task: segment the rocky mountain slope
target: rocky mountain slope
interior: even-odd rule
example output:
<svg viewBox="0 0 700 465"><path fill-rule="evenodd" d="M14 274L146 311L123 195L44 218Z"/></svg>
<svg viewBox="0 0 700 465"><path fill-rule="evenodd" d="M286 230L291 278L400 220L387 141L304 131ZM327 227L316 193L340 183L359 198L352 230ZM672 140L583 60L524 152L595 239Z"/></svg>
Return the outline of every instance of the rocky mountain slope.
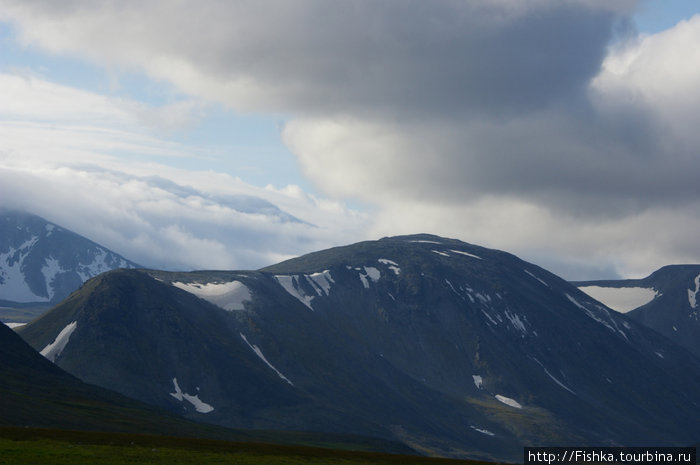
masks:
<svg viewBox="0 0 700 465"><path fill-rule="evenodd" d="M121 270L99 275L37 321L19 330L29 344L79 378L202 421L244 428L276 428L361 434L402 441L415 449L432 454L520 461L523 445L681 445L700 440L700 360L649 329L609 309L557 276L507 253L429 235L387 238L321 251L257 271L203 271L187 273Z"/></svg>

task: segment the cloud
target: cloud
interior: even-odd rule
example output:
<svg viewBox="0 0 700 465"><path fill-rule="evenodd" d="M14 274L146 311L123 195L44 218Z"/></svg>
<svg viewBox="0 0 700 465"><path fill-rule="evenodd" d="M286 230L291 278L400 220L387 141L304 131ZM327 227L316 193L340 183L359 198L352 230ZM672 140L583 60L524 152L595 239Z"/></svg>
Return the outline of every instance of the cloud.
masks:
<svg viewBox="0 0 700 465"><path fill-rule="evenodd" d="M461 239L474 244L505 250L572 280L579 280L627 277L644 277L659 267L672 263L698 263L697 231L700 226L700 203L671 207L656 207L618 217L590 219L556 214L546 205L526 201L516 197L484 196L475 201L452 205L417 201L384 205L375 215L370 231L372 237L423 231Z"/></svg>
<svg viewBox="0 0 700 465"><path fill-rule="evenodd" d="M700 91L697 86L700 74L700 14L678 23L675 27L654 35L641 37L621 44L613 49L603 63L601 72L592 83L599 105L607 109L623 108L636 113L646 114L659 129L665 154L672 153L689 158L688 152L697 153L700 138L694 122L700 115Z"/></svg>
<svg viewBox="0 0 700 465"><path fill-rule="evenodd" d="M591 1L537 1L533 2L440 0L429 2L417 0L360 0L344 3L330 3L320 0L253 2L179 2L176 8L166 1L75 1L59 5L43 1L3 2L6 16L19 24L23 40L54 52L87 56L106 65L143 68L154 78L171 82L184 91L241 109L289 111L299 114L397 114L425 115L508 112L537 108L581 89L597 71L619 12Z"/></svg>
<svg viewBox="0 0 700 465"><path fill-rule="evenodd" d="M291 115L283 129L283 140L298 159L304 174L327 194L343 199L358 199L374 206L372 233L389 234L427 230L510 250L570 270L572 262L582 270L615 270L620 274L645 273L673 261L700 261L700 249L686 234L700 223L700 140L694 122L699 119L700 95L696 85L700 71L700 17L692 18L663 33L639 38L633 33L628 18L638 2L554 1L361 0L339 3L311 0L260 2L179 2L177 9L162 1L63 3L3 0L5 17L16 24L25 42L58 53L87 57L104 65L145 70L153 79L168 82L193 97L243 110L281 112Z"/></svg>
<svg viewBox="0 0 700 465"><path fill-rule="evenodd" d="M596 74L585 79L585 85L567 95L553 95L549 104L513 112L482 113L480 117L458 116L414 119L362 118L297 118L284 127L284 140L299 159L305 173L325 191L340 197L354 197L379 205L375 226L376 234L427 230L514 251L576 278L622 275L642 276L667 263L700 261L700 249L687 231L696 231L700 220L700 142L694 123L700 116L700 93L695 85L700 71L700 15L658 35L629 39L609 49Z"/></svg>
<svg viewBox="0 0 700 465"><path fill-rule="evenodd" d="M81 234L145 266L170 269L255 269L303 253L344 243L361 235L362 216L353 213L335 203L331 206L319 204L313 197L303 194L286 202L293 205L294 215L283 210L269 200L281 200L286 194L268 189L257 189L224 175L214 176L210 173L179 173L189 178L190 184L184 185L152 176L144 177L96 167L71 167L49 163L38 169L36 162L31 165L9 162L6 158L0 165L0 194L1 206L28 210ZM315 224L298 219L304 218L319 222ZM203 179L209 180L205 186L199 185Z"/></svg>
<svg viewBox="0 0 700 465"><path fill-rule="evenodd" d="M158 106L151 105L128 99L103 95L52 82L27 70L19 70L14 73L0 73L0 89L5 97L0 112L0 117L6 120L18 120L49 123L54 124L58 118L63 123L75 123L86 122L115 130L127 128L133 132L139 127L158 133L164 134L193 127L202 117L205 104L197 99L180 100ZM147 132L141 129L142 135Z"/></svg>
<svg viewBox="0 0 700 465"><path fill-rule="evenodd" d="M119 98L112 98L52 83L33 76L29 79L0 73L0 88L4 104L0 109L0 206L27 210L87 237L145 266L169 269L217 268L221 269L258 268L298 254L351 241L359 236L365 217L334 201L313 197L294 185L282 189L253 187L229 175L201 169L174 168L171 160L199 160L206 156L201 149L167 141L143 128L143 113L154 115L170 112L170 107L155 107Z"/></svg>

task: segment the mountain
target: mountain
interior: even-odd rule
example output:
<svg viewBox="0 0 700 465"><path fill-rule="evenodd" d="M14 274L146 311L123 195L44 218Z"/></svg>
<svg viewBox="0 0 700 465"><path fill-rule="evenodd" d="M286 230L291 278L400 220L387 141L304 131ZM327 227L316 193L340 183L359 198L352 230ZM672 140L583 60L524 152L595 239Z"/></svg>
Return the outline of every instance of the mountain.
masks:
<svg viewBox="0 0 700 465"><path fill-rule="evenodd" d="M278 431L263 431L233 430L191 421L100 387L88 384L67 373L38 353L9 328L0 324L0 417L0 427L19 426L24 430L16 435L19 440L25 440L27 435L53 436L60 435L56 430L119 432L137 433L163 436L207 438L263 444L298 444L337 449L384 451L396 454L416 454L411 449L399 443L378 440L366 437L309 433L297 433ZM11 430L5 428L4 434Z"/></svg>
<svg viewBox="0 0 700 465"><path fill-rule="evenodd" d="M630 318L660 333L699 356L700 355L700 265L670 265L662 268L643 279L577 282L573 284L612 308L616 307L627 312Z"/></svg>
<svg viewBox="0 0 700 465"><path fill-rule="evenodd" d="M290 429L369 435L399 441L427 454L520 461L523 445L684 445L700 440L700 360L657 333L609 309L557 276L507 253L427 234L380 239L317 252L256 271L203 271L184 273L138 270L119 270L99 275L39 319L19 330L23 338L61 367L80 378L198 420L234 427Z"/></svg>
<svg viewBox="0 0 700 465"><path fill-rule="evenodd" d="M125 431L190 435L197 432L202 435L211 434L217 429L203 427L105 389L84 383L41 356L9 328L0 324L0 421L0 425L10 425L38 427L114 431Z"/></svg>
<svg viewBox="0 0 700 465"><path fill-rule="evenodd" d="M0 306L15 308L37 307L42 311L64 299L87 280L105 271L120 268L134 268L138 265L77 234L29 213L9 210L0 210ZM38 313L16 311L14 321L27 321Z"/></svg>

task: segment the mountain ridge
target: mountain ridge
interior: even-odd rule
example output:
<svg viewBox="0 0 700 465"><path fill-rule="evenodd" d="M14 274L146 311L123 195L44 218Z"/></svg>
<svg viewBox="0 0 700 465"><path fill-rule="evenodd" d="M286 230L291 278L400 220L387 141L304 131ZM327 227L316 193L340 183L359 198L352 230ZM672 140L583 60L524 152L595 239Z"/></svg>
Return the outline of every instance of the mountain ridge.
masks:
<svg viewBox="0 0 700 465"><path fill-rule="evenodd" d="M43 350L75 321L76 327L55 363L84 378L129 392L148 401L196 419L231 426L306 429L370 435L401 441L427 454L520 461L523 445L628 445L693 443L700 428L700 400L691 393L700 391L700 360L648 329L598 303L566 281L511 254L436 236L413 235L379 239L317 252L256 271L203 271L178 273L154 270L112 271L94 279L46 315L18 332L38 350ZM103 374L88 370L90 366L102 366ZM199 401L213 410L196 409Z"/></svg>

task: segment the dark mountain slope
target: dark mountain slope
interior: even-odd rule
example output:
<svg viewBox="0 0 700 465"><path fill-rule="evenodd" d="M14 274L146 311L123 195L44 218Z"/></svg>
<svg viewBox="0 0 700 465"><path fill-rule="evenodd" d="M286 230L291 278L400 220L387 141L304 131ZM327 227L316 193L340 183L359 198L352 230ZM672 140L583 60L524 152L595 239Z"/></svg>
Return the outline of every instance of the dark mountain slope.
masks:
<svg viewBox="0 0 700 465"><path fill-rule="evenodd" d="M41 356L9 328L0 324L0 420L0 424L9 425L109 431L130 431L135 432L222 437L226 435L215 428L197 425L149 406L96 386L89 385L70 375Z"/></svg>
<svg viewBox="0 0 700 465"><path fill-rule="evenodd" d="M0 426L22 426L22 431L16 434L18 439L28 437L25 428L57 428L66 430L141 433L163 435L178 437L192 437L263 443L300 444L356 450L383 451L400 454L412 454L412 450L398 443L357 436L254 430L232 430L186 420L178 416L96 386L87 384L67 373L40 355L9 328L0 324L0 421ZM29 434L62 435L54 430L43 433L32 430ZM115 437L102 436L113 441Z"/></svg>
<svg viewBox="0 0 700 465"><path fill-rule="evenodd" d="M128 396L181 413L192 412L223 418L232 417L237 420L230 425L262 428L270 425L256 418L264 410L276 411L284 406L302 404L308 401L284 383L277 383L278 377L259 363L257 358L234 331L225 311L186 292L161 283L144 273L134 270L119 270L104 274L90 281L61 304L32 324L21 329L21 335L41 349L52 343L56 335L42 332L43 327L67 328L75 321L75 328L65 351L56 357L56 364L86 381L110 388ZM228 398L232 404L222 407L213 399Z"/></svg>
<svg viewBox="0 0 700 465"><path fill-rule="evenodd" d="M688 444L700 437L700 361L652 331L607 308L558 277L513 255L435 236L419 235L387 238L314 253L258 271L204 271L188 273L121 271L107 273L93 280L44 317L22 329L22 334L37 350L44 350L64 331L73 333L55 362L76 375L152 403L184 411L191 417L230 426L300 429L361 434L401 440L415 448L433 454L521 460L522 445L609 445ZM206 412L201 402L214 409Z"/></svg>

